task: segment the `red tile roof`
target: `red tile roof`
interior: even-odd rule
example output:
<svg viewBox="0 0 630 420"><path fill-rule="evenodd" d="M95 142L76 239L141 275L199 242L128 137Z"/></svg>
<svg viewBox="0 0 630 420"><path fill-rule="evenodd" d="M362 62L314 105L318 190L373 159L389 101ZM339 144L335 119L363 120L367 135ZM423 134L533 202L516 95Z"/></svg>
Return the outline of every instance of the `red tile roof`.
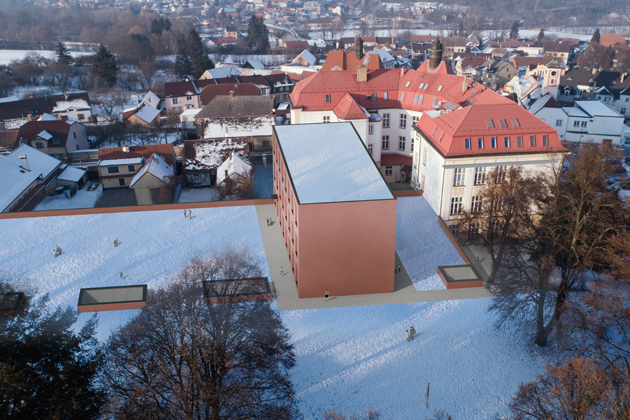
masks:
<svg viewBox="0 0 630 420"><path fill-rule="evenodd" d="M369 113L356 102L351 95L347 93L341 101L337 105L333 110L336 116L340 119L346 120L357 119L365 119L369 118Z"/></svg>
<svg viewBox="0 0 630 420"><path fill-rule="evenodd" d="M362 59L358 59L355 53L346 53L343 51L336 50L334 51L330 51L323 65L321 70L352 70L356 71L357 67L367 65L368 70L380 69L384 68L379 56L376 54L372 54L364 55Z"/></svg>
<svg viewBox="0 0 630 420"><path fill-rule="evenodd" d="M422 115L416 127L431 144L438 150L441 155L448 157L497 154L565 152L555 129L517 104L509 102L500 104L478 104L433 117L426 113ZM548 146L543 145L542 135L548 135ZM530 135L536 136L535 146L531 146ZM470 138L470 148L466 150L465 143L466 138ZM478 138L483 138L483 148L479 148ZM522 136L522 147L518 147L518 136ZM509 136L509 147L506 147L504 138ZM496 147L492 148L492 138L496 138Z"/></svg>
<svg viewBox="0 0 630 420"><path fill-rule="evenodd" d="M163 157L168 164L175 167L173 146L170 144L154 144L156 145L129 146L129 152L125 152L122 147L110 148L102 148L98 149L99 160L108 160L145 157L145 159L149 159L153 153Z"/></svg>
<svg viewBox="0 0 630 420"><path fill-rule="evenodd" d="M410 156L406 156L398 154L390 154L382 153L381 156L381 166L386 165L399 165L412 166L413 162L413 158Z"/></svg>
<svg viewBox="0 0 630 420"><path fill-rule="evenodd" d="M626 46L626 41L624 37L622 35L616 34L601 34L600 37L600 44L607 47L608 46L612 46L618 44Z"/></svg>

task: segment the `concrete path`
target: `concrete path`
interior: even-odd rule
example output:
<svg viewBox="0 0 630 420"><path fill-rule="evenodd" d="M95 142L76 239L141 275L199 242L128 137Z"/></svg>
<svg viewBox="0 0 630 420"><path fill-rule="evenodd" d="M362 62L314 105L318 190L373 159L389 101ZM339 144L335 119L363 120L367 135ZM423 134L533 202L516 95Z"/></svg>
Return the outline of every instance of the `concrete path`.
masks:
<svg viewBox="0 0 630 420"><path fill-rule="evenodd" d="M327 302L324 297L299 299L281 232L273 205L257 205L256 207L272 282L272 292L275 292L278 309L283 310L294 310L336 307L362 306L435 301L480 298L492 297L484 288L477 288L442 290L426 291L416 291L404 267L395 276L394 293L345 296L330 296ZM268 227L266 220L270 216L274 223ZM397 254L396 256L396 264L402 264ZM282 266L283 274L279 273Z"/></svg>

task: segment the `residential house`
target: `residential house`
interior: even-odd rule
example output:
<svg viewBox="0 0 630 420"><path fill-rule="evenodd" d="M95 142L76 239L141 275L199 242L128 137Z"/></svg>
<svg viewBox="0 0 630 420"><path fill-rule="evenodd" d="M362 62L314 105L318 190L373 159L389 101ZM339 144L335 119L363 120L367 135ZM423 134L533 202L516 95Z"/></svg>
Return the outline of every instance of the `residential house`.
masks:
<svg viewBox="0 0 630 420"><path fill-rule="evenodd" d="M591 99L595 99L595 92L598 88L605 87L608 89L614 88L613 84L617 84L617 80L620 79L621 73L613 71L602 71L582 69L572 69L567 71L561 76L557 99L562 106L570 105L576 100ZM599 95L604 97L603 93Z"/></svg>
<svg viewBox="0 0 630 420"><path fill-rule="evenodd" d="M495 168L501 175L510 166L522 166L527 173L550 172L553 165L561 164L563 156L567 151L562 145L555 129L514 102L481 104L477 103L449 112L430 111L424 112L415 128L418 134L415 141L413 161L412 184L423 191L423 195L434 210L447 224L457 226L458 220L464 208L474 211L481 203L481 192L488 176Z"/></svg>
<svg viewBox="0 0 630 420"><path fill-rule="evenodd" d="M56 114L63 119L74 121L88 121L92 115L91 110L85 109L85 105L90 106L90 100L87 92L78 92L56 95L50 95L39 98L32 98L20 100L16 97L13 101L0 102L0 128L5 129L17 129L22 125L28 121L28 116L32 120L36 119L42 115L47 113L52 115L55 108Z"/></svg>
<svg viewBox="0 0 630 420"><path fill-rule="evenodd" d="M617 34L600 34L600 39L599 43L605 47L614 46L612 47L619 46L623 46L627 45L626 40L623 35Z"/></svg>
<svg viewBox="0 0 630 420"><path fill-rule="evenodd" d="M217 169L217 175L216 184L219 185L228 182L228 181L234 184L239 184L246 180L251 179L252 175L252 167L246 156L232 151L229 156Z"/></svg>
<svg viewBox="0 0 630 420"><path fill-rule="evenodd" d="M364 55L362 45L359 45L354 55L343 51L330 51L320 71L333 70L351 70L355 71L359 67L365 67L370 70L383 69L384 67L378 54L374 54ZM361 39L357 39L357 43L361 44Z"/></svg>
<svg viewBox="0 0 630 420"><path fill-rule="evenodd" d="M134 108L123 111L123 120L125 125L143 130L148 130L159 127L161 121L160 117L161 111L153 107L147 103L143 102L136 108Z"/></svg>
<svg viewBox="0 0 630 420"><path fill-rule="evenodd" d="M237 83L209 85L205 86L202 90L201 97L202 95L202 105L205 106L218 96L229 96L230 94L234 96L262 96L262 90L260 86L253 83Z"/></svg>
<svg viewBox="0 0 630 420"><path fill-rule="evenodd" d="M173 166L167 163L163 157L153 152L148 160L136 173L129 184L129 188L133 189L136 199L137 205L142 205L163 204L172 203L175 190L175 174Z"/></svg>
<svg viewBox="0 0 630 420"><path fill-rule="evenodd" d="M248 154L249 150L247 139L242 137L237 139L227 138L208 140L188 140L184 141L184 153L183 166L184 180L187 186L192 187L205 187L215 185L217 177L217 168L229 157L231 153Z"/></svg>
<svg viewBox="0 0 630 420"><path fill-rule="evenodd" d="M181 112L187 109L202 109L201 96L201 91L207 84L216 83L212 80L206 79L202 80L175 82L165 82L165 97L166 107L169 112L171 110Z"/></svg>
<svg viewBox="0 0 630 420"><path fill-rule="evenodd" d="M319 61L317 57L315 57L307 48L298 55L292 60L290 64L305 67L312 67L317 65Z"/></svg>
<svg viewBox="0 0 630 420"><path fill-rule="evenodd" d="M443 55L448 58L451 58L455 56L459 53L463 53L468 52L468 42L467 38L463 37L446 37L443 41Z"/></svg>
<svg viewBox="0 0 630 420"><path fill-rule="evenodd" d="M231 26L226 26L224 29L224 37L229 37L237 39L239 38L239 34L237 29L235 26L229 25Z"/></svg>
<svg viewBox="0 0 630 420"><path fill-rule="evenodd" d="M559 60L561 58L564 63L571 63L574 53L574 48L572 43L566 42L545 42L543 48L543 55L551 57L555 57Z"/></svg>
<svg viewBox="0 0 630 420"><path fill-rule="evenodd" d="M561 141L565 140L566 136L568 121L568 115L552 94L547 93L528 103L526 108L533 114L549 125L555 128Z"/></svg>
<svg viewBox="0 0 630 420"><path fill-rule="evenodd" d="M20 146L6 156L0 155L0 201L0 212L14 212L33 209L42 198L52 193L57 186L55 181L57 177L63 170L61 161L25 144Z"/></svg>
<svg viewBox="0 0 630 420"><path fill-rule="evenodd" d="M88 149L88 144L85 127L81 124L77 122L68 122L54 119L50 120L30 121L20 127L13 148L17 148L20 144L26 144L62 161L67 163L71 161L70 152L82 149Z"/></svg>
<svg viewBox="0 0 630 420"><path fill-rule="evenodd" d="M476 69L475 81L493 90L497 90L501 89L516 75L518 75L518 71L514 65L509 62L501 61L492 60L488 60Z"/></svg>
<svg viewBox="0 0 630 420"><path fill-rule="evenodd" d="M303 3L302 8L307 11L313 14L319 15L321 12L321 5L319 2L315 1L307 1Z"/></svg>
<svg viewBox="0 0 630 420"><path fill-rule="evenodd" d="M568 119L565 138L569 141L574 142L579 142L590 141L602 144L611 144L619 146L623 144L622 135L623 137L624 117L609 106L597 100L590 100L586 101L574 101L574 107L563 107L568 116Z"/></svg>

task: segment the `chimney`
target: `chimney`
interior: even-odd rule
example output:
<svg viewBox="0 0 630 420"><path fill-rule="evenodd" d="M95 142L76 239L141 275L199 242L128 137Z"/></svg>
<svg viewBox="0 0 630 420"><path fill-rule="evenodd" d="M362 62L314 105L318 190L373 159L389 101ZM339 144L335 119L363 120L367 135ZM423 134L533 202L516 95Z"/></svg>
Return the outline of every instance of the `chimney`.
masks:
<svg viewBox="0 0 630 420"><path fill-rule="evenodd" d="M227 180L228 176L228 171L226 168L225 173L225 177Z"/></svg>
<svg viewBox="0 0 630 420"><path fill-rule="evenodd" d="M403 77L405 73L405 69L401 67L401 72L400 76Z"/></svg>
<svg viewBox="0 0 630 420"><path fill-rule="evenodd" d="M621 76L621 80L620 83L623 83L625 79L625 78L627 75L627 73L623 73Z"/></svg>
<svg viewBox="0 0 630 420"><path fill-rule="evenodd" d="M361 60L363 57L364 56L363 51L363 40L359 37L357 37L355 45L356 52L356 56L358 60Z"/></svg>
<svg viewBox="0 0 630 420"><path fill-rule="evenodd" d="M368 70L367 66L360 66L358 67L357 68L357 82L367 82L367 70Z"/></svg>
<svg viewBox="0 0 630 420"><path fill-rule="evenodd" d="M63 121L63 119L61 115L57 115L57 119L61 121Z"/></svg>
<svg viewBox="0 0 630 420"><path fill-rule="evenodd" d="M593 66L592 73L594 76L598 71L598 69L594 67Z"/></svg>
<svg viewBox="0 0 630 420"><path fill-rule="evenodd" d="M462 84L462 94L466 93L469 87L468 82L466 77L464 77Z"/></svg>
<svg viewBox="0 0 630 420"><path fill-rule="evenodd" d="M229 98L232 99L234 98L234 91L230 91L229 94Z"/></svg>
<svg viewBox="0 0 630 420"><path fill-rule="evenodd" d="M130 150L129 146L124 146L123 145L122 150L125 153L129 153L130 151Z"/></svg>
<svg viewBox="0 0 630 420"><path fill-rule="evenodd" d="M20 159L22 168L28 171L30 171L30 167L29 165L27 156L24 155L19 157Z"/></svg>
<svg viewBox="0 0 630 420"><path fill-rule="evenodd" d="M33 116L32 114L28 114L27 117L27 121L33 121Z"/></svg>

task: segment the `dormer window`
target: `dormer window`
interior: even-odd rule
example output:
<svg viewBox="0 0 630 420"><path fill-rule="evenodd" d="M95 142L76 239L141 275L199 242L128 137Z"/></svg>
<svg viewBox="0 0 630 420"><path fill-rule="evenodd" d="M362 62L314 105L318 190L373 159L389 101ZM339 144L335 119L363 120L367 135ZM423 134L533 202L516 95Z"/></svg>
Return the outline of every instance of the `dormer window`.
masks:
<svg viewBox="0 0 630 420"><path fill-rule="evenodd" d="M383 100L387 100L388 99L388 95L387 92L384 92L383 95Z"/></svg>
<svg viewBox="0 0 630 420"><path fill-rule="evenodd" d="M326 103L330 103L331 99L330 96L330 94L326 94Z"/></svg>
<svg viewBox="0 0 630 420"><path fill-rule="evenodd" d="M58 138L53 138L53 144L60 144L60 139Z"/></svg>
<svg viewBox="0 0 630 420"><path fill-rule="evenodd" d="M376 93L372 93L371 95L371 99L372 101L376 101Z"/></svg>

